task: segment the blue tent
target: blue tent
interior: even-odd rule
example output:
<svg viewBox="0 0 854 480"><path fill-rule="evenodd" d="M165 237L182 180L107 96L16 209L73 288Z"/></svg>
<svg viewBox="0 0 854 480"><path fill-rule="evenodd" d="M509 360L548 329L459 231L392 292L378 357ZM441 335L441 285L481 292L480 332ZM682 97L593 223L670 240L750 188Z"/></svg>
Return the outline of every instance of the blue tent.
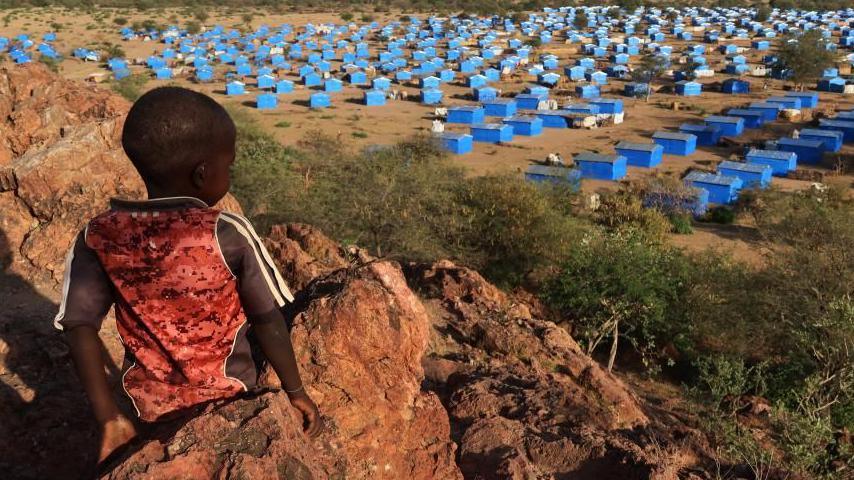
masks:
<svg viewBox="0 0 854 480"><path fill-rule="evenodd" d="M384 91L380 90L369 90L364 93L364 102L366 106L380 106L385 105L386 101L386 96Z"/></svg>
<svg viewBox="0 0 854 480"><path fill-rule="evenodd" d="M793 152L797 154L798 162L805 164L811 164L815 165L820 163L823 157L824 149L824 142L819 140L804 139L780 138L777 142L777 149L784 151Z"/></svg>
<svg viewBox="0 0 854 480"><path fill-rule="evenodd" d="M331 104L330 96L326 93L318 92L312 94L309 100L310 108L315 109L326 108L330 106Z"/></svg>
<svg viewBox="0 0 854 480"><path fill-rule="evenodd" d="M256 100L256 107L259 109L271 109L276 108L277 104L277 96L272 93L265 93L257 95Z"/></svg>
<svg viewBox="0 0 854 480"><path fill-rule="evenodd" d="M774 150L769 150L751 149L746 156L746 162L766 165L770 167L774 176L786 176L788 172L796 169L797 165L797 154L793 152Z"/></svg>
<svg viewBox="0 0 854 480"><path fill-rule="evenodd" d="M779 113L782 109L782 105L778 103L754 102L749 105L748 110L754 110L762 113L763 114L762 118L763 122L775 121L779 115Z"/></svg>
<svg viewBox="0 0 854 480"><path fill-rule="evenodd" d="M515 116L503 119L502 122L513 127L513 135L532 136L536 136L541 134L543 129L543 122L541 118L534 116Z"/></svg>
<svg viewBox="0 0 854 480"><path fill-rule="evenodd" d="M233 81L226 84L226 95L240 95L245 93L245 85L241 82L237 81Z"/></svg>
<svg viewBox="0 0 854 480"><path fill-rule="evenodd" d="M449 132L444 132L439 137L441 145L447 150L455 154L463 154L471 152L473 148L473 139L472 135Z"/></svg>
<svg viewBox="0 0 854 480"><path fill-rule="evenodd" d="M288 93L292 92L294 88L293 82L288 80L279 80L275 85L275 90L277 94Z"/></svg>
<svg viewBox="0 0 854 480"><path fill-rule="evenodd" d="M654 132L653 138L654 142L662 146L665 154L680 155L689 155L695 152L697 137L692 134L667 132L664 131Z"/></svg>
<svg viewBox="0 0 854 480"><path fill-rule="evenodd" d="M491 100L485 101L482 104L485 110L485 116L508 117L515 115L517 110L517 105L515 100L511 99L495 99Z"/></svg>
<svg viewBox="0 0 854 480"><path fill-rule="evenodd" d="M333 93L342 91L343 85L343 81L333 78L329 78L324 83L324 91L328 93Z"/></svg>
<svg viewBox="0 0 854 480"><path fill-rule="evenodd" d="M484 123L485 112L484 108L479 106L458 106L454 107L449 107L447 115L447 123L475 124Z"/></svg>
<svg viewBox="0 0 854 480"><path fill-rule="evenodd" d="M471 131L474 141L488 143L505 143L513 140L513 127L509 125L491 123L477 124L471 126Z"/></svg>
<svg viewBox="0 0 854 480"><path fill-rule="evenodd" d="M692 171L683 179L687 184L696 188L701 188L709 191L708 201L713 203L724 204L729 204L738 199L738 192L742 187L743 183L740 178L731 176L711 174L704 172Z"/></svg>
<svg viewBox="0 0 854 480"><path fill-rule="evenodd" d="M784 95L787 97L797 98L801 100L801 104L802 108L814 108L818 106L819 98L818 93L814 92L788 92Z"/></svg>
<svg viewBox="0 0 854 480"><path fill-rule="evenodd" d="M623 178L627 172L627 158L621 155L607 155L585 152L575 156L574 160L580 169L582 178L588 178L606 180L617 180Z"/></svg>
<svg viewBox="0 0 854 480"><path fill-rule="evenodd" d="M662 160L664 149L662 146L654 143L635 143L622 141L615 146L616 153L627 159L627 164L631 166L645 167L649 168L654 167L660 164Z"/></svg>
<svg viewBox="0 0 854 480"><path fill-rule="evenodd" d="M824 149L829 152L838 152L842 148L844 140L844 132L837 130L813 129L802 129L799 138L805 139L823 141Z"/></svg>
<svg viewBox="0 0 854 480"><path fill-rule="evenodd" d="M728 79L723 82L722 86L722 90L724 93L735 94L745 94L750 93L750 84L748 81L736 79Z"/></svg>
<svg viewBox="0 0 854 480"><path fill-rule="evenodd" d="M443 98L443 91L436 89L425 89L420 91L421 102L428 105L441 103Z"/></svg>
<svg viewBox="0 0 854 480"><path fill-rule="evenodd" d="M519 94L515 96L515 100L519 109L528 110L536 110L540 102L548 100L548 95L536 94Z"/></svg>
<svg viewBox="0 0 854 480"><path fill-rule="evenodd" d="M768 165L756 163L747 163L728 161L724 161L717 166L718 174L737 177L742 180L744 188L759 188L764 189L770 184L772 175L772 168Z"/></svg>
<svg viewBox="0 0 854 480"><path fill-rule="evenodd" d="M846 143L854 142L854 119L850 120L830 119L821 119L819 122L819 128L825 130L835 130L842 131L844 135L843 141Z"/></svg>
<svg viewBox="0 0 854 480"><path fill-rule="evenodd" d="M725 113L730 116L740 117L744 119L744 124L745 128L760 128L764 122L765 113L756 110L746 109L730 109Z"/></svg>
<svg viewBox="0 0 854 480"><path fill-rule="evenodd" d="M702 85L699 83L691 81L684 80L676 83L676 94L684 96L697 96L701 95L702 91Z"/></svg>
<svg viewBox="0 0 854 480"><path fill-rule="evenodd" d="M737 136L742 134L744 130L744 118L733 116L709 116L704 119L704 123L707 125L716 126L721 130L722 135L727 136Z"/></svg>

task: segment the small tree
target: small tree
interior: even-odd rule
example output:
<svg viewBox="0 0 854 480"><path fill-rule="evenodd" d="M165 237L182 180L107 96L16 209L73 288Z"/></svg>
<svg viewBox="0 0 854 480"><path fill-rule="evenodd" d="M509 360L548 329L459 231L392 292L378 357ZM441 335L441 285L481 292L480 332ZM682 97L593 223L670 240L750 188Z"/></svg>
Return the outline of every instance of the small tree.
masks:
<svg viewBox="0 0 854 480"><path fill-rule="evenodd" d="M573 24L576 29L582 30L586 28L588 24L588 18L584 10L577 10L575 17L573 21Z"/></svg>
<svg viewBox="0 0 854 480"><path fill-rule="evenodd" d="M653 81L661 77L666 69L666 59L662 55L652 54L648 54L643 57L638 65L632 72L632 78L635 82L647 84L646 94L645 98L648 103L651 94Z"/></svg>
<svg viewBox="0 0 854 480"><path fill-rule="evenodd" d="M833 66L836 59L834 54L826 48L826 43L819 30L810 30L799 36L795 35L789 35L783 38L779 51L779 67L791 70L791 75L790 79L797 89L803 90L805 84L817 81L822 75L824 70Z"/></svg>
<svg viewBox="0 0 854 480"><path fill-rule="evenodd" d="M758 22L765 22L769 19L771 11L769 7L763 4L758 6L756 12L754 19Z"/></svg>
<svg viewBox="0 0 854 480"><path fill-rule="evenodd" d="M185 26L187 32L194 35L199 33L201 30L201 24L197 21L188 21Z"/></svg>
<svg viewBox="0 0 854 480"><path fill-rule="evenodd" d="M209 15L208 12L203 9L198 9L193 12L193 14L194 18L198 21L203 24L209 19Z"/></svg>

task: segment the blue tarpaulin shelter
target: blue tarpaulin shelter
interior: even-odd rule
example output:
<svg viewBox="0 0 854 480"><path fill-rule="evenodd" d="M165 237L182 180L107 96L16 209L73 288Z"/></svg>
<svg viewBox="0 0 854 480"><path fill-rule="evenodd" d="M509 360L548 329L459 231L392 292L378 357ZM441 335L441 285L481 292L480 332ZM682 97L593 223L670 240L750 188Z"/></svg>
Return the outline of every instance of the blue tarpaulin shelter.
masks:
<svg viewBox="0 0 854 480"><path fill-rule="evenodd" d="M661 163L664 151L663 146L653 143L635 143L623 141L616 145L615 149L618 154L624 156L627 160L627 164L631 166L645 167L649 168L657 166Z"/></svg>
<svg viewBox="0 0 854 480"><path fill-rule="evenodd" d="M695 152L697 137L691 134L660 131L654 133L653 138L654 142L662 146L665 154L680 155L689 155Z"/></svg>
<svg viewBox="0 0 854 480"><path fill-rule="evenodd" d="M575 156L574 160L581 172L582 178L587 178L605 180L617 180L623 178L627 172L627 158L621 155L608 155L585 152Z"/></svg>
<svg viewBox="0 0 854 480"><path fill-rule="evenodd" d="M737 177L724 175L714 174L704 172L692 171L683 179L687 184L696 188L701 188L709 191L708 201L712 203L725 204L729 204L738 199L738 192L742 187L743 183L741 179Z"/></svg>
<svg viewBox="0 0 854 480"><path fill-rule="evenodd" d="M761 164L771 167L772 175L779 176L786 176L791 171L795 170L797 166L797 154L793 152L774 150L751 149L746 156L747 162Z"/></svg>

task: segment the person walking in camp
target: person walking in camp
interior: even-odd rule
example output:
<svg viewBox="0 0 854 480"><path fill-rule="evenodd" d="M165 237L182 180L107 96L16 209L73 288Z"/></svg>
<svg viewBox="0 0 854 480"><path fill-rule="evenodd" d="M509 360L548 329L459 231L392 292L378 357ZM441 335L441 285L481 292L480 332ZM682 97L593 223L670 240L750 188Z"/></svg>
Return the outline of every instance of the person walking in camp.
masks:
<svg viewBox="0 0 854 480"><path fill-rule="evenodd" d="M292 295L251 224L241 216L210 207L225 196L230 186L229 170L235 159L235 125L223 107L207 96L184 88L164 87L148 91L131 108L123 128L122 146L146 185L148 200L112 199L110 209L90 220L74 241L67 257L62 299L54 324L67 335L72 357L100 429L99 463L137 436L136 423L119 411L106 377L98 332L109 307L115 307L116 323L130 365L120 380L142 424L147 427L188 417L208 403L225 401L256 392L258 372L247 334L251 331L263 355L277 374L292 406L303 415L305 434L315 437L321 430L321 418L300 377L289 334L290 318L285 309Z"/></svg>

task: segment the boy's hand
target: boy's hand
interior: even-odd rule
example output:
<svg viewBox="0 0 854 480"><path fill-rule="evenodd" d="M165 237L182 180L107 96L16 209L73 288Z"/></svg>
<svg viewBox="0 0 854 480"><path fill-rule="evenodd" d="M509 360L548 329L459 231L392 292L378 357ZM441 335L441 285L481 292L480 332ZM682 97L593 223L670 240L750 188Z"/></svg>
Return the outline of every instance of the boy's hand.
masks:
<svg viewBox="0 0 854 480"><path fill-rule="evenodd" d="M112 453L135 438L137 433L133 423L121 414L101 424L100 429L101 440L100 445L98 462L100 463Z"/></svg>
<svg viewBox="0 0 854 480"><path fill-rule="evenodd" d="M311 438L315 438L322 430L323 426L318 408L309 396L305 392L303 389L298 392L288 394L290 403L301 412L304 420L304 432Z"/></svg>

